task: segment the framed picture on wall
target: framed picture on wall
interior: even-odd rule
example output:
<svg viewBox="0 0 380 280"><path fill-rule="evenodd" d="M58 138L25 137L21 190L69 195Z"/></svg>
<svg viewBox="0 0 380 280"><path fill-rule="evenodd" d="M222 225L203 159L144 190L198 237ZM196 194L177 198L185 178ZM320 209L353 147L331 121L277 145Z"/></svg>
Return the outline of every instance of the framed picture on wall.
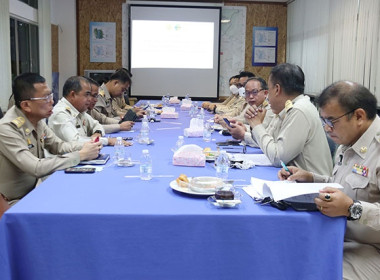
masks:
<svg viewBox="0 0 380 280"><path fill-rule="evenodd" d="M116 22L90 22L90 62L116 62Z"/></svg>
<svg viewBox="0 0 380 280"><path fill-rule="evenodd" d="M277 55L278 33L278 27L253 27L253 32L252 55L252 66L275 66L277 63Z"/></svg>

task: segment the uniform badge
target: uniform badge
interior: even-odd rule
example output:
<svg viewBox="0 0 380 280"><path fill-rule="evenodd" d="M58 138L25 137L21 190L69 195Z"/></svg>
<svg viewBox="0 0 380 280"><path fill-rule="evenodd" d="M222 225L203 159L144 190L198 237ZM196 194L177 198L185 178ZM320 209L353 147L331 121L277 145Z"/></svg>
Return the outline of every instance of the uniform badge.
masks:
<svg viewBox="0 0 380 280"><path fill-rule="evenodd" d="M353 173L360 175L364 177L367 177L369 172L369 168L365 166L357 164L354 164L352 170Z"/></svg>
<svg viewBox="0 0 380 280"><path fill-rule="evenodd" d="M367 151L367 147L366 146L362 146L360 149L360 153L366 153Z"/></svg>
<svg viewBox="0 0 380 280"><path fill-rule="evenodd" d="M27 138L28 149L30 149L34 147L34 146L31 141L30 138Z"/></svg>
<svg viewBox="0 0 380 280"><path fill-rule="evenodd" d="M45 136L47 135L43 134L40 139L40 142L43 143L45 138L47 137Z"/></svg>
<svg viewBox="0 0 380 280"><path fill-rule="evenodd" d="M293 104L291 100L287 100L285 103L285 108L286 112L287 112L293 108Z"/></svg>
<svg viewBox="0 0 380 280"><path fill-rule="evenodd" d="M25 123L25 119L22 117L18 117L11 122L12 123L15 125L16 125L17 128L19 128Z"/></svg>

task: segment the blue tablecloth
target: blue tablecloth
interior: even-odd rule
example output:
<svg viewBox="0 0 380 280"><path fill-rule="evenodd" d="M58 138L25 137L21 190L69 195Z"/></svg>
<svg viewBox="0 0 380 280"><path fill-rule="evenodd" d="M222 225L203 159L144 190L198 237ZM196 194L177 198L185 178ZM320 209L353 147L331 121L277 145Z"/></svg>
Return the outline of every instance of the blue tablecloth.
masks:
<svg viewBox="0 0 380 280"><path fill-rule="evenodd" d="M233 209L219 209L208 203L204 197L186 195L170 189L169 183L183 172L189 176L214 176L215 170L210 162L204 167L187 167L173 166L171 148L175 143L178 135L183 134L183 128L188 127L190 118L182 111L180 119L166 119L150 125L154 145L147 146L136 143L128 149L134 159L139 159L142 149L149 149L153 159L153 175L173 175L173 178L154 178L150 181L142 181L138 178L125 178L124 175L139 175L139 165L127 168L118 167L109 163L103 171L92 174L66 174L62 171L56 172L7 212L0 221L0 279L207 279L342 279L342 254L345 218L328 218L318 212L297 212L291 209L281 211L269 206L260 206L241 190L243 204ZM277 167L255 167L249 170L230 170L229 178L247 180L236 184L248 184L251 176L272 180L276 179ZM185 138L185 144L195 143L203 147L215 148L215 141L231 139L213 132L214 141L207 143L200 138ZM117 135L136 137L141 123L137 123L133 132L122 132ZM112 147L104 147L103 152L113 154ZM249 148L248 152L259 153L258 149Z"/></svg>

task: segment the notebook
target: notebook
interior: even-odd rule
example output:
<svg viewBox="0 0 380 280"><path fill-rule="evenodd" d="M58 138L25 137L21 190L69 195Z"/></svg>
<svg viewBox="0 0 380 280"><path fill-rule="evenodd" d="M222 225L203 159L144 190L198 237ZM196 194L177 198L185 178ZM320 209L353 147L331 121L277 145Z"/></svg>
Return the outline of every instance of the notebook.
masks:
<svg viewBox="0 0 380 280"><path fill-rule="evenodd" d="M107 164L105 163L109 160L110 156L109 154L99 154L99 155L96 159L90 160L81 161L79 164L84 165L84 164L95 165L100 165Z"/></svg>

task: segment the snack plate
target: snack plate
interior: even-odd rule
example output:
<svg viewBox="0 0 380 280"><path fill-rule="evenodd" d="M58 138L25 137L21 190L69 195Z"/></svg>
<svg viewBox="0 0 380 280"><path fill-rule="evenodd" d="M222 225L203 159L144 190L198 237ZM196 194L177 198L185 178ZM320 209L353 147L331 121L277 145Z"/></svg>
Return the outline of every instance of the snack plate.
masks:
<svg viewBox="0 0 380 280"><path fill-rule="evenodd" d="M176 180L174 180L170 182L170 186L173 190L184 193L199 196L207 196L214 195L215 193L215 191L207 192L196 192L187 187L182 187L177 184Z"/></svg>

